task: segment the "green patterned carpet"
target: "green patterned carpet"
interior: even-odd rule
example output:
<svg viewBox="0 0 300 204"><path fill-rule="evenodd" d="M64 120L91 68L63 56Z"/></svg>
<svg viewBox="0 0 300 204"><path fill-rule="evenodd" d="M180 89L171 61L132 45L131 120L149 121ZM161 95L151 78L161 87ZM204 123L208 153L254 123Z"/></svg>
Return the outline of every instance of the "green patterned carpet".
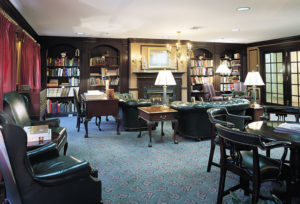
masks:
<svg viewBox="0 0 300 204"><path fill-rule="evenodd" d="M165 131L164 142L160 142L160 124L156 131L153 131L154 139L152 148L147 148L148 140L148 132L144 131L141 138L137 138L138 132L127 132L121 129L121 135L116 135L116 124L112 118L107 123L102 117L101 132L97 128L93 119L89 124L89 138L84 138L84 126L82 123L80 133L76 129L76 117L61 118L61 125L67 128L68 135L69 147L67 154L89 161L93 167L99 170L99 177L102 181L103 185L103 199L105 204L114 203L130 204L147 203L163 204L172 203L184 204L203 203L216 203L219 179L219 169L216 167L212 167L212 171L208 174L206 171L210 147L210 141L197 142L193 140L186 139L179 137L179 144L175 145L172 141L172 132L170 123L165 123ZM238 177L232 174L228 174L226 181L226 186L238 183ZM219 149L216 147L215 162L219 157ZM224 203L230 203L230 196L224 197ZM280 152L271 151L273 155L279 157ZM241 190L238 195L243 197Z"/></svg>

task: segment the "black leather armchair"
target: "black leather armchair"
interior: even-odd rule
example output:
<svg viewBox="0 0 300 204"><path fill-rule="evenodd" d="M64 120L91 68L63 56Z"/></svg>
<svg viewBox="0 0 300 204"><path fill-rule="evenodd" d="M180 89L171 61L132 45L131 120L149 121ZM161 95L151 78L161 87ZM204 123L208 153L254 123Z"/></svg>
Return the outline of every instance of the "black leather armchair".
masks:
<svg viewBox="0 0 300 204"><path fill-rule="evenodd" d="M68 145L67 138L67 133L65 128L61 127L60 126L60 120L58 119L53 119L42 121L37 121L31 120L29 116L27 107L23 96L20 94L16 92L9 92L4 94L4 112L5 112L13 119L14 123L15 124L23 128L25 126L44 125L48 125L52 130L52 140L56 145L55 149L59 152L64 146L64 156L66 153Z"/></svg>
<svg viewBox="0 0 300 204"><path fill-rule="evenodd" d="M62 156L32 165L31 164L26 153L27 140L27 136L22 128L14 125L5 125L0 132L0 167L4 179L6 191L6 197L9 202L15 204L54 204L52 203L60 204L71 203L82 204L101 203L101 181L96 178L97 172L92 169L88 162L67 156Z"/></svg>

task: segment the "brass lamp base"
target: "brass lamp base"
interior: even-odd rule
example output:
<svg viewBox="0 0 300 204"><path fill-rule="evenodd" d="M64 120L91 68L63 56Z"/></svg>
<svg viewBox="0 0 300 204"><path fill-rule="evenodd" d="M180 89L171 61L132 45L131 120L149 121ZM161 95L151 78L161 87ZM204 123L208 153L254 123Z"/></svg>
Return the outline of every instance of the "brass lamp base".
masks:
<svg viewBox="0 0 300 204"><path fill-rule="evenodd" d="M255 102L254 102L250 104L250 107L253 108L259 108L261 106Z"/></svg>

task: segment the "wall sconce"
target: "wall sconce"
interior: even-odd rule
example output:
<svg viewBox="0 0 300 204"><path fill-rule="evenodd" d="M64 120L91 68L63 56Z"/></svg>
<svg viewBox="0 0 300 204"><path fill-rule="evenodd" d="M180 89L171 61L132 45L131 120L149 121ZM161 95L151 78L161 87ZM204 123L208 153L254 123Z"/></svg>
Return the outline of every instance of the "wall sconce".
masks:
<svg viewBox="0 0 300 204"><path fill-rule="evenodd" d="M142 58L139 54L139 56L132 56L131 62L133 62L131 63L135 65L135 69L138 70L138 65L142 63Z"/></svg>
<svg viewBox="0 0 300 204"><path fill-rule="evenodd" d="M190 58L192 51L192 45L189 43L187 43L187 58Z"/></svg>

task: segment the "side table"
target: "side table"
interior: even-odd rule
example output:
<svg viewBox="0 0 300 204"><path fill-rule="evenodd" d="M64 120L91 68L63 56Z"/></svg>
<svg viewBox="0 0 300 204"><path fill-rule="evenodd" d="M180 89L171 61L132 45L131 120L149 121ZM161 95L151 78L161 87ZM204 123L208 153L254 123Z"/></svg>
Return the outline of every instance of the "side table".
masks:
<svg viewBox="0 0 300 204"><path fill-rule="evenodd" d="M138 115L139 121L143 119L147 122L147 126L149 134L149 142L148 147L152 147L152 138L151 131L156 122L161 122L161 137L164 136L163 127L164 120L165 121L172 121L172 123L174 130L173 139L175 144L179 144L176 138L176 134L178 125L178 121L176 118L177 112L178 111L167 107L159 106L151 106L149 107L140 107L138 108L139 112L139 117ZM140 127L140 132L138 136L139 137L141 137L141 129Z"/></svg>
<svg viewBox="0 0 300 204"><path fill-rule="evenodd" d="M250 107L247 111L246 115L248 115L252 117L252 121L261 121L260 116L264 115L263 114L263 106L258 106L260 107Z"/></svg>

